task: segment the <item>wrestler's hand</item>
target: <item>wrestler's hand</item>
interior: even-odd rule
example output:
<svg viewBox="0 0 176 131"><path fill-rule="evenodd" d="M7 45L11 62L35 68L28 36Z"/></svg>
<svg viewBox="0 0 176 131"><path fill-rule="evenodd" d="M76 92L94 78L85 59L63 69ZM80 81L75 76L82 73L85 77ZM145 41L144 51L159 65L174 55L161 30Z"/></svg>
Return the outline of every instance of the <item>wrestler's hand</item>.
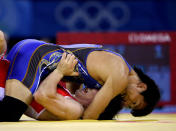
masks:
<svg viewBox="0 0 176 131"><path fill-rule="evenodd" d="M74 71L75 66L78 62L75 57L74 55L70 54L63 53L62 57L59 63L58 64L57 68L56 69L64 76L78 76L79 74L79 73Z"/></svg>

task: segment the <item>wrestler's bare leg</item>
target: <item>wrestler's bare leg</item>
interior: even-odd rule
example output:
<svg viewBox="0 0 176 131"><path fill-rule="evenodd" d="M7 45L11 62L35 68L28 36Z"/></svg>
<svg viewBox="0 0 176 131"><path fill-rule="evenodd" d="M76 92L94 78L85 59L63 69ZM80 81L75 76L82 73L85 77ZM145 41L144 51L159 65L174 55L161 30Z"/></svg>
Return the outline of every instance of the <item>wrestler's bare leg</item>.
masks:
<svg viewBox="0 0 176 131"><path fill-rule="evenodd" d="M6 85L5 92L6 96L9 96L17 99L22 101L23 102L27 105L29 105L31 103L32 99L32 95L29 89L23 84L19 81L15 79L11 79L6 81Z"/></svg>
<svg viewBox="0 0 176 131"><path fill-rule="evenodd" d="M6 82L5 95L2 101L0 101L0 121L4 122L7 121L19 121L20 118L24 113L27 109L27 108L30 103L32 99L32 97L31 93L22 83L17 80L11 79L13 80L7 80Z"/></svg>

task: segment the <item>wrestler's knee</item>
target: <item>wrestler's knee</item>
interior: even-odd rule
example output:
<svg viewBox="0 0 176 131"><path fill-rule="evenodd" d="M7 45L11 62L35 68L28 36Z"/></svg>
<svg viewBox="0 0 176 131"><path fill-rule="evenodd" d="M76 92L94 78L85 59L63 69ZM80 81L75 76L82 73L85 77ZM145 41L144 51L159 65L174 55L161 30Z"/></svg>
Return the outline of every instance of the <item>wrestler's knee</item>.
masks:
<svg viewBox="0 0 176 131"><path fill-rule="evenodd" d="M31 103L32 99L32 94L28 88L22 83L19 81L15 79L11 79L6 81L6 85L5 92L7 93L4 93L8 96L13 97L20 100L28 105Z"/></svg>
<svg viewBox="0 0 176 131"><path fill-rule="evenodd" d="M3 33L0 29L0 54L1 54L5 51L7 47L5 38Z"/></svg>

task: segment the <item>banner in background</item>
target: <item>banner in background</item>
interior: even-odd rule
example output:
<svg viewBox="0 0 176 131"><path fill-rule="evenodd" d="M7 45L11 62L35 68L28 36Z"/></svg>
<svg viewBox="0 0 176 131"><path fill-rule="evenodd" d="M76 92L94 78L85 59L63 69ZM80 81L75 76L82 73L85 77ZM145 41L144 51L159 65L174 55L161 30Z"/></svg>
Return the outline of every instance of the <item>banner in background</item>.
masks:
<svg viewBox="0 0 176 131"><path fill-rule="evenodd" d="M85 43L102 44L108 48L117 52L121 54L128 62L131 66L134 65L139 67L153 79L156 83L160 89L161 95L161 100L160 105L176 105L176 94L175 96L176 88L176 51L176 32L112 32L108 33L103 32L95 33L77 33L59 32L57 35L57 44L66 44Z"/></svg>

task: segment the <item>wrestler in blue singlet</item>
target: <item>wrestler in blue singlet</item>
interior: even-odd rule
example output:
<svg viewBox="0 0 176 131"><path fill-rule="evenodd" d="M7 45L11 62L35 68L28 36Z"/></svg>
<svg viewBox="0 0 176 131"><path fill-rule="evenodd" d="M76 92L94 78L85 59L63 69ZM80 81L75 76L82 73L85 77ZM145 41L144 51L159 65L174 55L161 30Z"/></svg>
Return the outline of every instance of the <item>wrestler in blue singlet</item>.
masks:
<svg viewBox="0 0 176 131"><path fill-rule="evenodd" d="M53 44L49 43L45 43L45 42L32 39L28 39L19 42L12 48L7 57L7 59L11 62L8 74L8 79L16 79L20 81L27 87L31 90L32 94L36 91L41 81L47 77L57 66L57 65L61 58L63 52L66 51L67 53L71 53L75 55L76 56L78 60L78 64L76 66L75 70L79 72L80 75L77 77L64 77L64 79L81 83L84 83L85 86L89 88L93 88L100 89L102 86L95 80L90 76L86 68L86 62L88 54L89 54L93 51L105 51L113 53L119 56L119 54L108 50L103 48L101 45L83 44L78 44L66 46L60 46ZM127 64L131 71L131 67Z"/></svg>
<svg viewBox="0 0 176 131"><path fill-rule="evenodd" d="M20 81L27 87L31 90L32 93L34 93L38 86L41 80L48 72L49 71L48 68L53 68L54 65L58 63L62 55L63 51L60 47L53 44L49 44L42 41L35 40L31 39L27 39L19 42L11 49L7 57L7 58L11 63L9 68L8 77L7 79L16 79Z"/></svg>

